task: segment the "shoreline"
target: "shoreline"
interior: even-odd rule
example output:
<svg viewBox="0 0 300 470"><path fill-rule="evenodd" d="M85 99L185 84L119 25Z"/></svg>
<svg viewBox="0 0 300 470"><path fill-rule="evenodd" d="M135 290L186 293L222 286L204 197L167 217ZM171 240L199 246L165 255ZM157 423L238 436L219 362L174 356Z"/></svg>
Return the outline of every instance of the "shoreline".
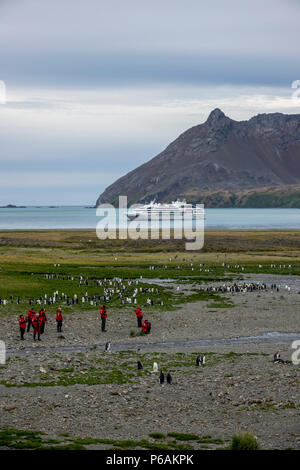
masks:
<svg viewBox="0 0 300 470"><path fill-rule="evenodd" d="M284 228L228 228L224 227L216 228L214 227L205 229L204 232L258 232L284 232L282 233L296 232L300 231L300 227L282 229ZM78 231L83 232L96 232L96 227L94 228L40 228L36 229L28 228L16 228L8 229L0 228L0 238L2 232L7 233L34 232L32 233L39 232L74 232ZM169 230L164 231L159 230L160 233L169 233ZM126 232L126 229L120 229L122 230L117 230L117 232ZM170 229L171 234L174 229ZM147 231L150 232L150 230Z"/></svg>

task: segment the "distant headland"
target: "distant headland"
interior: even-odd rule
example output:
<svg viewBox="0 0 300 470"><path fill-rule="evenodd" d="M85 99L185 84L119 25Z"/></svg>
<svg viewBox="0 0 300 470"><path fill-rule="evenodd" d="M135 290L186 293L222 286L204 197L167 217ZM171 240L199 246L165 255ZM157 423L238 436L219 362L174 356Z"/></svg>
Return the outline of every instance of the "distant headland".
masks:
<svg viewBox="0 0 300 470"><path fill-rule="evenodd" d="M0 206L0 208L9 208L7 209L16 208L26 208L26 206L19 206L11 204L8 204L4 206Z"/></svg>

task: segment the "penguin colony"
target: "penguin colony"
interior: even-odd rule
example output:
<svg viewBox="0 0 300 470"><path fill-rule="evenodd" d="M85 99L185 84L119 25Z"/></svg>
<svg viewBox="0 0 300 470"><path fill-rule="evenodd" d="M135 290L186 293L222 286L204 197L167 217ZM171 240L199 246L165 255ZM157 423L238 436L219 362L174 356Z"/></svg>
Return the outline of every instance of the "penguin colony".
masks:
<svg viewBox="0 0 300 470"><path fill-rule="evenodd" d="M139 295L150 294L146 301L147 305L163 305L163 301L157 298L160 289L152 287L138 286L140 280L136 279L124 279L117 277L110 279L90 279L84 275L77 276L55 273L45 273L41 275L47 280L71 281L77 284L78 289L88 289L83 293L79 291L71 296L57 290L50 295L42 292L39 296L25 299L18 296L11 295L7 298L0 298L0 305L6 305L10 303L34 305L51 305L64 303L67 305L80 305L88 304L96 307L102 303L108 303L112 301L119 301L121 305L136 304L141 303L139 300ZM204 288L200 288L200 292L219 292L223 293L234 292L247 292L268 291L267 283L254 282L235 283L225 284L221 286L212 286ZM288 285L282 286L272 283L269 287L272 291L278 291L281 287L290 292L291 288ZM239 265L226 265L222 262L222 267L229 269L236 269L244 272L244 267ZM291 269L293 265L278 265L272 264L267 268L276 269ZM102 290L101 294L90 294L86 291L90 288L98 288ZM205 270L204 264L199 264L199 272L212 272L212 269L206 268ZM162 267L149 266L149 270L158 269ZM191 270L197 269L190 263ZM258 266L259 270L265 266L259 264ZM60 267L60 264L54 264L54 267ZM168 269L167 264L161 268ZM178 264L177 269L183 269Z"/></svg>
<svg viewBox="0 0 300 470"><path fill-rule="evenodd" d="M88 304L96 307L104 303L107 304L112 301L119 301L121 305L134 305L138 304L139 296L147 294L149 296L146 300L147 305L163 305L163 301L156 298L159 294L159 289L154 287L139 286L139 280L135 279L124 279L116 277L112 279L93 279L91 280L87 277L79 276L79 278L58 274L44 274L46 280L72 281L77 283L78 289L87 289L83 294L78 291L71 296L57 290L51 295L44 293L35 298L23 299L19 296L10 295L9 299L2 299L0 296L0 305L28 303L30 306L37 305L45 306L65 303L67 305L81 305ZM94 287L101 289L101 294L89 294L87 290Z"/></svg>

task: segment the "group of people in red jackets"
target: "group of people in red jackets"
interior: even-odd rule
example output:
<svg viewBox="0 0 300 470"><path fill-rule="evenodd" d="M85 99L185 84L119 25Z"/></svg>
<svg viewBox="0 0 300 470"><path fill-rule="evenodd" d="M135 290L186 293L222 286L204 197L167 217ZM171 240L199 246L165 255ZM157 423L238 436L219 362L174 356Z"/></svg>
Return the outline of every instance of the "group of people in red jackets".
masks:
<svg viewBox="0 0 300 470"><path fill-rule="evenodd" d="M35 311L32 307L28 312L26 318L22 315L20 315L19 319L20 337L23 341L27 325L27 332L29 332L32 325L33 329L33 338L35 342L36 338L40 341L41 340L40 336L44 333L45 325L47 321L46 312L44 308L41 309L38 316ZM135 311L136 316L139 328L141 328L144 334L150 334L151 330L151 323L147 320L142 321L143 319L143 312L139 306ZM100 307L101 327L102 332L106 332L106 325L107 313L105 305ZM63 317L60 309L57 309L56 314L57 332L62 332Z"/></svg>
<svg viewBox="0 0 300 470"><path fill-rule="evenodd" d="M135 311L135 312L138 324L138 327L141 328L144 334L150 334L151 328L151 324L148 320L144 320L144 322L142 322L143 318L143 314L141 308L139 306ZM100 307L101 327L102 332L106 332L106 323L107 315L106 306L104 305Z"/></svg>
<svg viewBox="0 0 300 470"><path fill-rule="evenodd" d="M146 334L150 334L151 330L151 322L145 319L144 322L142 322L143 318L143 314L141 309L142 308L138 307L137 308L135 311L138 324L138 327L142 329L142 331Z"/></svg>
<svg viewBox="0 0 300 470"><path fill-rule="evenodd" d="M40 336L44 333L47 320L46 312L44 308L41 309L38 316L35 311L32 307L28 312L26 318L22 315L20 315L19 320L20 336L21 340L24 340L24 336L26 329L26 325L28 333L32 325L33 328L33 338L35 342L36 338L40 341L41 340ZM57 309L56 314L57 332L62 332L63 317L60 309Z"/></svg>

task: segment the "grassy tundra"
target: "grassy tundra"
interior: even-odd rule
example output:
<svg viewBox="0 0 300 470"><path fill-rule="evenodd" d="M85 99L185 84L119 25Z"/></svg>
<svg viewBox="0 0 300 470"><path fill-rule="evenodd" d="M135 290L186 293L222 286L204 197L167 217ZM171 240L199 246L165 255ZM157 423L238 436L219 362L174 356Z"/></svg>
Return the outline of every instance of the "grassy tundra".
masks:
<svg viewBox="0 0 300 470"><path fill-rule="evenodd" d="M285 290L284 282L297 284L300 273L300 232L293 231L206 231L204 249L199 252L184 251L184 241L98 240L93 231L8 231L0 233L0 297L8 300L8 305L0 305L1 334L8 347L17 349L0 368L0 394L1 408L0 447L21 449L177 449L295 449L299 449L299 433L298 366L273 364L273 352L279 350L284 359L290 359L290 344L252 344L208 347L202 351L195 346L187 348L177 346L182 341L255 335L271 331L293 332L297 330L300 299L297 289ZM95 285L95 279L105 280L106 286L114 277L121 277L126 288L126 295L132 296L135 285L131 280L138 279L138 287L147 291L139 295L139 303L152 323L151 336L141 336L137 326L132 304L123 305L115 295L108 305L108 332L102 333L100 328L99 308L88 303L68 306L61 301L65 320L62 339L57 335L54 312L59 304L46 306L48 322L41 344L33 343L32 332L26 333L25 342L18 340L17 315L27 312L30 299L45 295L52 296L55 290L68 295L103 295L104 287ZM223 293L200 291L207 283L240 281L248 275L260 281L278 279L282 286L279 292L272 290L243 293ZM161 386L158 382L158 373L152 373L152 363L158 361L159 369L172 374L174 384ZM206 364L202 367L196 367L196 356L206 354ZM105 341L112 341L112 351L108 354L104 352ZM78 286L79 275L88 280L88 285ZM156 346L167 342L177 345L168 349ZM147 297L154 297L155 305L146 305ZM143 370L137 370L137 360L143 361ZM134 348L140 344L141 349L127 350L128 345ZM114 349L119 342L124 350ZM46 274L58 275L47 280ZM29 354L24 354L24 348L28 348ZM21 304L15 303L19 295Z"/></svg>
<svg viewBox="0 0 300 470"><path fill-rule="evenodd" d="M206 282L226 280L234 276L241 279L245 273L293 274L300 275L300 236L298 231L206 231L204 249L198 252L184 251L184 241L172 240L98 240L94 231L71 231L8 231L0 233L0 297L6 299L21 297L20 309L27 308L29 298L36 298L45 294L50 296L57 290L71 296L75 293L81 296L88 290L89 295L103 294L103 289L96 286L78 286L78 276L88 277L91 282L95 279L111 279L115 277L126 279L140 279L139 287L149 287L155 284L144 283L140 278L149 279L173 279L178 282L194 284L196 288ZM196 294L191 291L186 295L172 292L164 286L156 286L155 298L164 304L158 307L165 310L183 301L212 299L221 300L214 294ZM0 313L15 312L14 302L7 305L0 305ZM47 280L45 274L58 273L60 278ZM148 294L139 297L139 303L145 304ZM121 303L113 300L110 306L122 307ZM132 295L135 286L128 286L128 296ZM85 305L76 308L92 309L86 302ZM74 311L73 306L69 306L65 312ZM74 276L74 281L67 280L67 276ZM55 307L51 305L47 310L54 311ZM148 269L150 265L155 266L153 270Z"/></svg>

